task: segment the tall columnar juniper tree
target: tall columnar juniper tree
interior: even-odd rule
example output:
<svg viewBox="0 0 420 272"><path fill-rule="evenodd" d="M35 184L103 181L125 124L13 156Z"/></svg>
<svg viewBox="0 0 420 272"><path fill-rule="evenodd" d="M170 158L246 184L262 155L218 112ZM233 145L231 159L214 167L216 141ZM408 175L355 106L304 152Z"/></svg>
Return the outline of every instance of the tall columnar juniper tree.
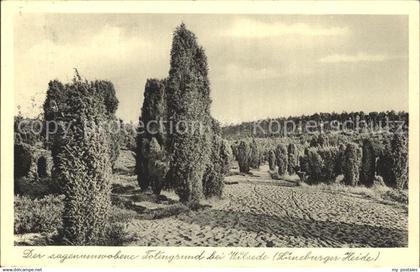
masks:
<svg viewBox="0 0 420 272"><path fill-rule="evenodd" d="M375 177L376 161L375 153L372 141L371 139L364 139L363 141L362 152L362 163L360 173L360 183L366 186L372 186L374 182Z"/></svg>
<svg viewBox="0 0 420 272"><path fill-rule="evenodd" d="M233 155L234 160L238 160L237 158L239 142L237 141L235 141L235 142L231 144L232 155Z"/></svg>
<svg viewBox="0 0 420 272"><path fill-rule="evenodd" d="M381 175L386 185L395 188L399 189L403 189L408 187L408 141L406 135L395 134L390 142L386 143L385 147L379 159L378 164L378 169L379 175Z"/></svg>
<svg viewBox="0 0 420 272"><path fill-rule="evenodd" d="M151 175L150 171L152 171L155 179L161 180L166 178L166 174L164 164L167 164L165 152L167 143L165 133L164 122L167 117L167 106L165 88L165 80L148 79L146 83L144 94L144 99L140 117L137 137L136 166L137 177L140 188L144 191L148 189L151 184ZM159 187L152 186L153 191L159 192L164 183L158 182L152 182ZM159 169L153 169L152 165L156 165ZM149 154L152 151L160 154ZM162 176L160 177L156 176L159 172ZM153 138L155 142L152 143Z"/></svg>
<svg viewBox="0 0 420 272"><path fill-rule="evenodd" d="M278 168L278 174L281 176L286 174L287 173L288 159L287 149L285 145L283 144L278 144L278 145L275 151L276 155L276 161Z"/></svg>
<svg viewBox="0 0 420 272"><path fill-rule="evenodd" d="M292 143L291 142L288 146L288 161L287 172L291 175L295 174L295 168L297 167L298 163L298 152L296 144Z"/></svg>
<svg viewBox="0 0 420 272"><path fill-rule="evenodd" d="M338 170L338 165L339 149L336 147L330 146L326 146L328 147L318 147L317 150L318 153L322 159L322 164L321 179L318 181L327 182L334 182L336 177L339 175Z"/></svg>
<svg viewBox="0 0 420 272"><path fill-rule="evenodd" d="M390 187L396 187L395 184L395 179L393 178L392 167L393 163L394 165L393 158L391 152L391 147L389 139L384 139L383 142L383 147L380 151L378 160L377 161L377 174L382 177L385 184Z"/></svg>
<svg viewBox="0 0 420 272"><path fill-rule="evenodd" d="M338 174L343 174L344 172L345 154L346 146L344 143L340 143L338 147L337 161L336 168L337 166L337 170L336 170Z"/></svg>
<svg viewBox="0 0 420 272"><path fill-rule="evenodd" d="M250 162L251 150L249 144L245 141L242 140L237 147L237 159L239 167L240 172L244 173L248 173L250 170Z"/></svg>
<svg viewBox="0 0 420 272"><path fill-rule="evenodd" d="M195 36L191 31L187 30L183 23L174 31L171 53L170 68L167 86L167 94L168 116L170 116L168 124L172 124L175 129L170 130L168 148L172 158L170 161L170 167L168 175L168 181L174 185L177 194L182 202L197 202L203 197L202 180L206 165L209 158L210 150L210 137L205 131L205 127L209 126L210 122L210 88L207 73L208 73L207 60L203 49L197 44L197 40Z"/></svg>
<svg viewBox="0 0 420 272"><path fill-rule="evenodd" d="M316 184L322 181L323 177L322 178L322 173L325 166L324 165L324 161L317 149L316 147L312 147L307 149L305 157L306 159L301 163L302 167L305 167L308 175L308 181L312 184Z"/></svg>
<svg viewBox="0 0 420 272"><path fill-rule="evenodd" d="M215 197L221 197L223 192L224 184L224 175L227 173L229 165L229 155L228 150L225 145L221 136L221 131L220 124L216 120L212 118L212 124L210 132L212 136L211 145L211 150L210 159L207 164L206 169L203 176L203 193L206 198Z"/></svg>
<svg viewBox="0 0 420 272"><path fill-rule="evenodd" d="M223 166L223 175L227 175L229 173L232 161L233 161L233 153L230 145L228 141L224 139L222 139L222 143L220 155L220 158L222 162Z"/></svg>
<svg viewBox="0 0 420 272"><path fill-rule="evenodd" d="M251 152L250 163L250 167L256 169L257 169L260 167L261 153L257 143L254 138L250 143Z"/></svg>
<svg viewBox="0 0 420 272"><path fill-rule="evenodd" d="M44 107L46 119L57 123L62 122L66 124L66 131L59 127L52 140L52 152L54 164L53 178L58 181L65 196L65 200L63 216L63 228L60 232L60 236L65 243L73 245L97 245L105 242L109 218L111 186L110 182L112 161L111 136L107 130L103 128L103 124L109 121L109 116L115 113L116 107L111 107L107 102L116 100L113 94L109 95L94 82L83 81L79 78L73 78L73 82L64 85L56 81L50 82Z"/></svg>
<svg viewBox="0 0 420 272"><path fill-rule="evenodd" d="M50 131L57 131L61 128L58 122L50 122L51 121L59 120L59 118L62 118L62 112L66 111L69 106L65 103L69 97L64 85L60 81L56 80L53 80L48 83L48 89L46 99L43 106L44 114L44 119L49 122L49 127L47 132L45 126L43 131L44 135ZM51 141L47 141L47 148L54 150L53 144L58 142L53 139ZM52 174L54 177L55 166L52 170ZM55 157L53 151L53 159L55 163Z"/></svg>
<svg viewBox="0 0 420 272"><path fill-rule="evenodd" d="M119 155L120 151L120 144L119 129L120 123L115 115L119 102L116 96L116 92L113 83L109 81L103 80L96 80L92 82L92 84L99 94L103 97L106 109L105 115L107 118L107 123L106 128L109 133L110 137L111 151L111 162L113 167Z"/></svg>
<svg viewBox="0 0 420 272"><path fill-rule="evenodd" d="M271 171L274 171L276 166L276 156L274 151L273 150L269 150L268 152L268 156L269 168Z"/></svg>
<svg viewBox="0 0 420 272"><path fill-rule="evenodd" d="M408 187L408 140L405 135L395 134L390 143L390 153L392 158L391 175L391 181L392 179L391 185L398 189L403 189Z"/></svg>
<svg viewBox="0 0 420 272"><path fill-rule="evenodd" d="M343 171L344 175L344 181L346 185L356 186L359 182L360 174L361 161L362 153L360 148L357 144L353 143L348 143L346 147L344 158L344 167Z"/></svg>

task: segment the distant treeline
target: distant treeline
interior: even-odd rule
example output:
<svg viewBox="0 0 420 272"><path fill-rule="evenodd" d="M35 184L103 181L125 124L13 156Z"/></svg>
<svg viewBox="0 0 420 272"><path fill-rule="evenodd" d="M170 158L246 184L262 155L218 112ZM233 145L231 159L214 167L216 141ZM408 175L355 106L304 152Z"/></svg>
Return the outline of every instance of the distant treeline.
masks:
<svg viewBox="0 0 420 272"><path fill-rule="evenodd" d="M255 137L259 138L270 137L299 136L303 134L307 134L319 132L338 132L344 134L350 134L368 132L394 132L397 130L404 131L408 131L409 120L408 113L403 111L397 112L392 110L384 112L372 112L366 113L362 111L357 112L327 113L316 113L311 115L307 115L273 118L249 122L244 122L240 124L224 126L222 129L224 138L231 139L241 139L247 137Z"/></svg>

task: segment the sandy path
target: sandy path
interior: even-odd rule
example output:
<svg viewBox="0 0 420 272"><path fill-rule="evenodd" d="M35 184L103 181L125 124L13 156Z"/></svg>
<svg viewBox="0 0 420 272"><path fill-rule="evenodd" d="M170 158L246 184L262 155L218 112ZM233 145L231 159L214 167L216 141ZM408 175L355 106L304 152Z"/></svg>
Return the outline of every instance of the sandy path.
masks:
<svg viewBox="0 0 420 272"><path fill-rule="evenodd" d="M264 167L256 174L260 177L238 176L231 176L226 179L240 183L225 186L225 200L215 205L210 209L153 220L134 220L128 227L130 232L136 233L137 238L129 245L170 246L202 246L281 247L399 247L407 245L407 212L400 207L382 204L371 200L329 192L315 191L309 187L295 187L285 181L272 181Z"/></svg>

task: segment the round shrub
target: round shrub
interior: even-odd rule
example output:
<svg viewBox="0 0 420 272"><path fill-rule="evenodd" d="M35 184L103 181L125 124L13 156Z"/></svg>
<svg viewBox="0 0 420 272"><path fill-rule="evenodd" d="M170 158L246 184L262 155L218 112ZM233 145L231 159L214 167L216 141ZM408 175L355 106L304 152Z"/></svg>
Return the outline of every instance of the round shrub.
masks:
<svg viewBox="0 0 420 272"><path fill-rule="evenodd" d="M25 196L16 195L14 202L14 234L33 233L46 232L50 233L55 232L62 228L62 215L64 207L63 201L65 196L61 195L57 196L52 195L48 195L42 198L36 199L38 198L33 199L29 197Z"/></svg>
<svg viewBox="0 0 420 272"><path fill-rule="evenodd" d="M152 138L149 144L148 152L147 165L147 174L148 172L151 187L154 194L159 195L164 185L169 166L166 160L164 152L161 148L156 138Z"/></svg>

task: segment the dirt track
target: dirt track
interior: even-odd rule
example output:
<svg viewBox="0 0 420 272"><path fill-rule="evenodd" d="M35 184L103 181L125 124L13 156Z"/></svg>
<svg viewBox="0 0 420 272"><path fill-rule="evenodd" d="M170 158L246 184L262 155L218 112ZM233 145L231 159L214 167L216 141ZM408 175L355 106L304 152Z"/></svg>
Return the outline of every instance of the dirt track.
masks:
<svg viewBox="0 0 420 272"><path fill-rule="evenodd" d="M315 190L310 187L297 187L287 181L276 181L270 180L267 170L263 169L257 173L258 177L242 176L234 176L226 177L227 181L235 181L239 183L225 186L225 199L217 203L210 209L153 220L134 220L129 227L130 232L136 232L137 239L129 245L170 246L230 246L253 247L402 247L407 246L407 211L401 207L383 204L359 197Z"/></svg>

